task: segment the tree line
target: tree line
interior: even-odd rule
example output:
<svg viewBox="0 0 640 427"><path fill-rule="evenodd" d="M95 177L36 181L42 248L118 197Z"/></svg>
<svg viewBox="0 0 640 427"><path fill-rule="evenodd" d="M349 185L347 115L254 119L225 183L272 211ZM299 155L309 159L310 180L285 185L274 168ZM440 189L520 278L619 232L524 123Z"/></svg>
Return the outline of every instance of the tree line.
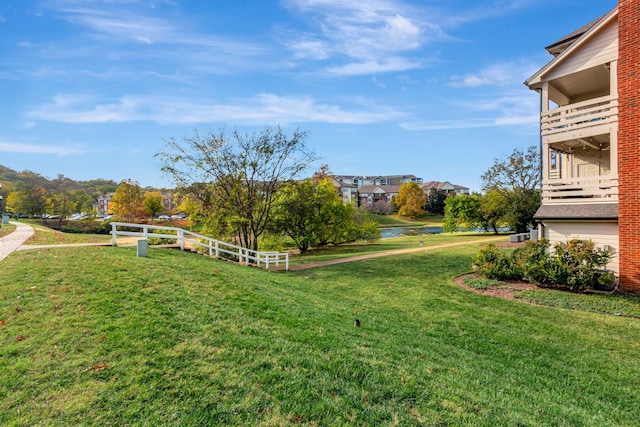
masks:
<svg viewBox="0 0 640 427"><path fill-rule="evenodd" d="M38 215L71 212L91 212L95 201L101 195L115 191L117 183L111 180L99 179L87 181L75 181L59 173L55 179L49 179L30 171L17 172L7 167L0 165L0 180L2 184L2 195L5 201L5 207L8 212L17 213L34 216Z"/></svg>
<svg viewBox="0 0 640 427"><path fill-rule="evenodd" d="M165 141L165 150L155 155L161 162L163 171L173 178L176 210L188 214L191 220L202 225L202 231L212 237L231 240L243 246L257 250L260 244L272 245L286 235L302 251L326 245L334 245L360 240L374 240L380 237L377 223L367 218L352 204L345 204L333 183L327 165L304 181L298 178L318 158L306 145L306 133L296 129L290 136L279 127L266 127L262 131L251 134L222 130L201 135L198 131L180 140L170 139ZM392 205L403 216L418 217L426 211L444 215L444 231L480 227L498 232L499 227L509 227L518 232L527 231L534 223L533 216L540 203L540 165L535 146L525 151L516 149L507 159L499 160L482 175L484 193L451 197L436 189L430 190L427 197L417 183L403 183ZM141 188L135 181L125 180L117 185L112 181L98 180L78 183L61 175L55 180L47 180L36 174L24 172L19 174L1 166L0 177L12 181L6 190L7 207L13 211L31 214L91 211L94 200L100 195L113 192L110 209L120 220L131 221L147 215L153 218L165 208L161 191Z"/></svg>

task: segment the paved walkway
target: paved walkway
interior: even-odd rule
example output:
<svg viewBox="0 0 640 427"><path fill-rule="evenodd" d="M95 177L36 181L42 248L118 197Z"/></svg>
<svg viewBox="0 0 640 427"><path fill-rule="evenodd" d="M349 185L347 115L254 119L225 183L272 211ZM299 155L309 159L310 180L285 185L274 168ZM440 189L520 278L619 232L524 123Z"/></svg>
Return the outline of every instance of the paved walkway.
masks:
<svg viewBox="0 0 640 427"><path fill-rule="evenodd" d="M16 230L5 236L0 239L0 260L2 260L14 251L18 249L26 240L34 234L33 228L29 225L18 222L10 222L17 227Z"/></svg>

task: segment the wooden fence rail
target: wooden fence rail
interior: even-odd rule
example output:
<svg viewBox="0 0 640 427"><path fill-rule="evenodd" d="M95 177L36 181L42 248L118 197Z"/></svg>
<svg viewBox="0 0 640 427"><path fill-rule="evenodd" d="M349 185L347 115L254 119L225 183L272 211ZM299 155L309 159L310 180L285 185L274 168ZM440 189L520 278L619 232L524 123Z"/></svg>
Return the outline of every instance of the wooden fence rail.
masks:
<svg viewBox="0 0 640 427"><path fill-rule="evenodd" d="M185 243L207 249L209 256L232 259L247 265L254 265L268 269L272 266L278 267L283 263L287 272L289 268L289 253L256 251L212 238L180 228L154 225L112 222L112 246L117 246L116 236L127 236L140 237L145 239L152 238L158 238L176 240L181 250L185 250Z"/></svg>

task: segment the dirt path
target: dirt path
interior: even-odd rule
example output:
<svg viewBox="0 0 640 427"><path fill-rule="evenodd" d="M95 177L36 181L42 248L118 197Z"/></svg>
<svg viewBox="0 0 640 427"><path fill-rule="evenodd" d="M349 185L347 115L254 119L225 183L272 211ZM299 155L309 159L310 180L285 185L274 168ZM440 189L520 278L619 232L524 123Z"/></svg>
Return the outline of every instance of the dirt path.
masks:
<svg viewBox="0 0 640 427"><path fill-rule="evenodd" d="M332 265L362 260L401 254L434 250L444 248L492 242L504 240L505 236L499 236L480 240L459 242L423 247L411 248L379 252L332 260L316 262L312 263L290 266L289 271L299 271L319 267Z"/></svg>

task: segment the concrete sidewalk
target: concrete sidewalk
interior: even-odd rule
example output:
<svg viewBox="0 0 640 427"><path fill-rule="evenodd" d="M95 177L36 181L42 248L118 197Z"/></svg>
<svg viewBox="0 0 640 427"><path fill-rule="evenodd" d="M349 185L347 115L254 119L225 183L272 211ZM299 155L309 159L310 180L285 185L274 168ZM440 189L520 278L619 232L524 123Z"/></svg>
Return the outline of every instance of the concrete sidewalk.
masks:
<svg viewBox="0 0 640 427"><path fill-rule="evenodd" d="M10 222L17 227L15 231L0 239L0 260L2 260L14 251L18 249L26 240L34 234L34 230L31 226L17 222Z"/></svg>

